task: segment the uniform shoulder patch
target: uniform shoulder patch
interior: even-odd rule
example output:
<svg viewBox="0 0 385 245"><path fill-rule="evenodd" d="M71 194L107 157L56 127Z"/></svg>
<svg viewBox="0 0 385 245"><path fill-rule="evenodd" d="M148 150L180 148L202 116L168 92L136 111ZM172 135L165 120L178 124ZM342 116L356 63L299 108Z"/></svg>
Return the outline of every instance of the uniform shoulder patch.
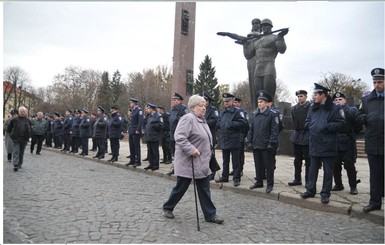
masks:
<svg viewBox="0 0 385 245"><path fill-rule="evenodd" d="M160 122L163 123L163 119L164 118L160 117Z"/></svg>
<svg viewBox="0 0 385 245"><path fill-rule="evenodd" d="M219 113L216 109L214 113L217 118L219 115Z"/></svg>
<svg viewBox="0 0 385 245"><path fill-rule="evenodd" d="M142 115L143 113L143 111L141 109L139 112L139 115Z"/></svg>
<svg viewBox="0 0 385 245"><path fill-rule="evenodd" d="M121 121L123 119L120 117L118 117L119 121Z"/></svg>
<svg viewBox="0 0 385 245"><path fill-rule="evenodd" d="M278 124L279 124L279 118L277 117L273 118L275 119L275 123Z"/></svg>
<svg viewBox="0 0 385 245"><path fill-rule="evenodd" d="M345 118L345 113L342 108L341 110L340 108L339 112L342 117Z"/></svg>
<svg viewBox="0 0 385 245"><path fill-rule="evenodd" d="M189 111L186 107L184 111L185 114L189 113Z"/></svg>
<svg viewBox="0 0 385 245"><path fill-rule="evenodd" d="M245 116L243 112L241 111L240 110L240 114L242 118L245 118Z"/></svg>

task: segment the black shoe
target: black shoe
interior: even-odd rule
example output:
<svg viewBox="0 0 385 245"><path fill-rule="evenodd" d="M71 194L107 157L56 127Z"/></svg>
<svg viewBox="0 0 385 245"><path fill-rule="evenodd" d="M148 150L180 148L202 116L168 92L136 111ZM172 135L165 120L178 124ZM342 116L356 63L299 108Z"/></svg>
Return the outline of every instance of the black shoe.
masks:
<svg viewBox="0 0 385 245"><path fill-rule="evenodd" d="M217 180L214 181L217 183L229 182L228 181L228 179L223 178L222 176L221 178L220 178Z"/></svg>
<svg viewBox="0 0 385 245"><path fill-rule="evenodd" d="M159 167L154 167L150 170L154 171L159 170Z"/></svg>
<svg viewBox="0 0 385 245"><path fill-rule="evenodd" d="M236 187L240 185L240 181L238 180L234 180L234 186Z"/></svg>
<svg viewBox="0 0 385 245"><path fill-rule="evenodd" d="M302 185L302 182L297 180L293 180L293 181L288 183L289 186L293 186Z"/></svg>
<svg viewBox="0 0 385 245"><path fill-rule="evenodd" d="M207 219L204 221L217 224L221 224L225 221L223 219L218 217L219 216L216 216L210 219Z"/></svg>
<svg viewBox="0 0 385 245"><path fill-rule="evenodd" d="M103 155L104 156L99 156L98 159L101 160L99 159L104 159L105 156Z"/></svg>
<svg viewBox="0 0 385 245"><path fill-rule="evenodd" d="M266 190L265 191L266 193L270 193L273 189L273 187L271 186L267 186Z"/></svg>
<svg viewBox="0 0 385 245"><path fill-rule="evenodd" d="M368 213L375 210L381 210L381 206L377 206L373 204L368 204L370 205L364 206L363 211L364 213Z"/></svg>
<svg viewBox="0 0 385 245"><path fill-rule="evenodd" d="M118 160L117 156L116 158L113 158L111 162L113 163L118 161Z"/></svg>
<svg viewBox="0 0 385 245"><path fill-rule="evenodd" d="M174 174L174 169L171 170L171 171L166 174L169 176L170 176Z"/></svg>
<svg viewBox="0 0 385 245"><path fill-rule="evenodd" d="M132 162L130 162L124 165L128 166L133 165L136 163Z"/></svg>
<svg viewBox="0 0 385 245"><path fill-rule="evenodd" d="M138 164L136 163L131 166L134 168L135 168L139 166L141 166L141 164Z"/></svg>
<svg viewBox="0 0 385 245"><path fill-rule="evenodd" d="M153 167L149 165L143 169L145 169L146 170L154 168Z"/></svg>
<svg viewBox="0 0 385 245"><path fill-rule="evenodd" d="M108 155L112 155L112 153L108 153Z"/></svg>
<svg viewBox="0 0 385 245"><path fill-rule="evenodd" d="M97 155L93 156L93 158L100 158L98 157L100 156Z"/></svg>
<svg viewBox="0 0 385 245"><path fill-rule="evenodd" d="M174 216L172 211L164 209L163 208L164 216L165 217L171 219L172 219L176 216Z"/></svg>
<svg viewBox="0 0 385 245"><path fill-rule="evenodd" d="M164 164L171 164L173 162L171 160L168 160L164 161Z"/></svg>
<svg viewBox="0 0 385 245"><path fill-rule="evenodd" d="M338 185L334 185L332 189L330 190L333 191L340 191L344 190L344 186L343 185L339 186Z"/></svg>
<svg viewBox="0 0 385 245"><path fill-rule="evenodd" d="M249 187L250 189L261 188L263 187L263 184L261 183L256 183L258 182L255 183L251 186Z"/></svg>
<svg viewBox="0 0 385 245"><path fill-rule="evenodd" d="M8 161L11 161L12 159L12 153L8 153L7 156Z"/></svg>
<svg viewBox="0 0 385 245"><path fill-rule="evenodd" d="M141 161L148 161L148 158L146 158Z"/></svg>
<svg viewBox="0 0 385 245"><path fill-rule="evenodd" d="M321 197L321 201L324 205L325 204L329 203L329 197L323 196Z"/></svg>
<svg viewBox="0 0 385 245"><path fill-rule="evenodd" d="M12 169L16 172L18 171L18 167L16 166Z"/></svg>
<svg viewBox="0 0 385 245"><path fill-rule="evenodd" d="M305 191L307 192L302 193L300 196L304 199L308 198L313 197L316 195L309 192Z"/></svg>
<svg viewBox="0 0 385 245"><path fill-rule="evenodd" d="M36 155L41 155L40 151L39 153L36 153Z"/></svg>
<svg viewBox="0 0 385 245"><path fill-rule="evenodd" d="M357 195L358 193L357 188L356 187L352 187L351 189L350 187L350 194L353 195Z"/></svg>
<svg viewBox="0 0 385 245"><path fill-rule="evenodd" d="M130 158L130 156L126 156L126 158Z"/></svg>

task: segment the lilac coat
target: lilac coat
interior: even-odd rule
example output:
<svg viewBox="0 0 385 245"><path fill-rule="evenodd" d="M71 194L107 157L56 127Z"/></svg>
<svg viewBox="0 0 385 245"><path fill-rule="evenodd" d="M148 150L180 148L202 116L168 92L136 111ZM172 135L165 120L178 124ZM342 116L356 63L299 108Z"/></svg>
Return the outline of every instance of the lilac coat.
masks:
<svg viewBox="0 0 385 245"><path fill-rule="evenodd" d="M211 148L212 136L209 128L204 118L199 118L192 112L191 112L181 117L176 129L174 136L176 143L175 149L174 166L175 175L178 176L188 178L192 178L192 159L194 164L195 179L200 179L205 178L212 173L209 167L209 163L211 156ZM195 149L199 150L201 156L195 157L191 156Z"/></svg>

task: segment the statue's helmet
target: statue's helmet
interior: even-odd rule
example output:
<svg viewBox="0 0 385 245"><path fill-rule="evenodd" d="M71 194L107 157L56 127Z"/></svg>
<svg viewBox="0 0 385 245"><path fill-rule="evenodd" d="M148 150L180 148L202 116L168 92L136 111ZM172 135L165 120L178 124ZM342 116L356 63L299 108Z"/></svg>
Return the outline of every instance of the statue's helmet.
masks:
<svg viewBox="0 0 385 245"><path fill-rule="evenodd" d="M269 26L273 27L272 21L270 19L266 18L261 21L261 25L271 25Z"/></svg>

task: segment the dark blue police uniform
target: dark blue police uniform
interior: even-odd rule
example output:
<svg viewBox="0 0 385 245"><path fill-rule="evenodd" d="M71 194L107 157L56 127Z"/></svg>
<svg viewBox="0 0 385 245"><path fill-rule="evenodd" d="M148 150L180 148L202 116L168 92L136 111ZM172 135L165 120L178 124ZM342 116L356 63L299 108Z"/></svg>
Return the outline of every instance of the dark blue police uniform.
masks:
<svg viewBox="0 0 385 245"><path fill-rule="evenodd" d="M85 108L83 108L83 112L85 113L82 117L82 118L79 128L80 126L80 135L82 142L82 152L78 155L84 155L82 156L88 155L89 145L89 139L92 135L91 120L89 116L88 115L88 110Z"/></svg>
<svg viewBox="0 0 385 245"><path fill-rule="evenodd" d="M134 167L142 165L141 164L141 154L140 139L142 134L143 118L143 110L137 105L139 101L139 100L135 98L131 98L131 103L135 104L134 108L132 108L132 110L130 122L130 126L128 130L129 136L130 157L130 161L127 165L133 165Z"/></svg>
<svg viewBox="0 0 385 245"><path fill-rule="evenodd" d="M72 128L73 116L72 114L68 114L64 121L64 146L63 151L68 151L70 150L71 142L71 132ZM70 113L72 113L73 112L69 109L66 110Z"/></svg>
<svg viewBox="0 0 385 245"><path fill-rule="evenodd" d="M146 125L145 134L146 132L146 138L148 146L148 157L149 165L144 169L158 170L159 168L159 142L161 138L161 132L163 125L163 120L162 118L156 110L156 105L149 103L148 102L147 107L151 108L152 111L148 118Z"/></svg>
<svg viewBox="0 0 385 245"><path fill-rule="evenodd" d="M111 145L112 157L109 161L112 162L118 161L120 146L119 140L121 139L123 131L123 122L122 118L120 114L117 110L118 110L118 106L112 106L111 109L111 117L109 121L108 122L108 136L110 140Z"/></svg>
<svg viewBox="0 0 385 245"><path fill-rule="evenodd" d="M62 147L64 131L64 123L61 118L60 116L62 116L57 112L55 112L55 116L58 118L54 120L53 125L53 136L55 148L60 148Z"/></svg>
<svg viewBox="0 0 385 245"><path fill-rule="evenodd" d="M78 153L78 150L80 142L80 124L82 120L79 114L81 113L80 110L75 110L75 116L73 119L72 128L72 132L71 136L72 140L71 152L74 153Z"/></svg>
<svg viewBox="0 0 385 245"><path fill-rule="evenodd" d="M108 124L108 117L104 114L105 110L102 106L99 106L97 110L101 112L96 119L93 126L93 135L92 137L96 139L97 147L97 154L93 157L96 158L101 159L105 157L106 147L106 143Z"/></svg>

